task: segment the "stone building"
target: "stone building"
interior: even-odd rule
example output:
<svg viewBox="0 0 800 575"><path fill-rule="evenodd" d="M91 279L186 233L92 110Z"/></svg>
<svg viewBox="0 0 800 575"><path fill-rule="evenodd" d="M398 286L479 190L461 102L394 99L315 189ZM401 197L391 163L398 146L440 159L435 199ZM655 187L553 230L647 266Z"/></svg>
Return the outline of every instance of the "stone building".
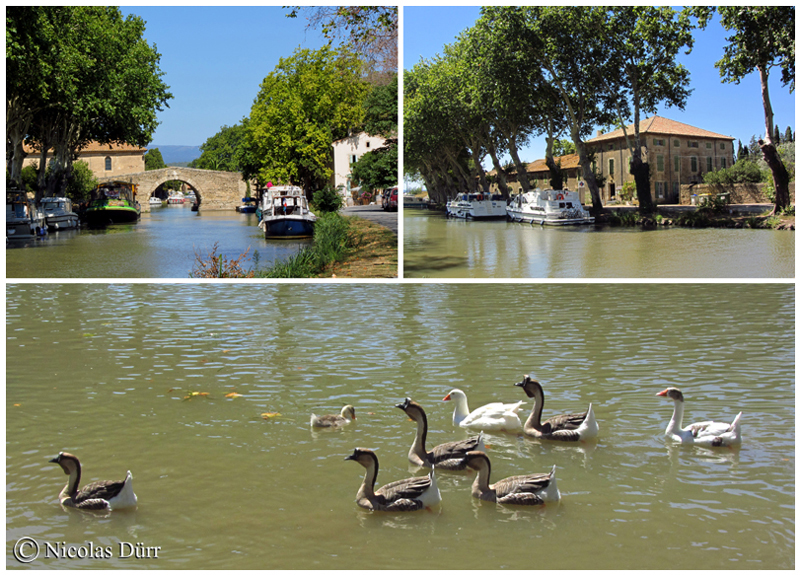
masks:
<svg viewBox="0 0 800 575"><path fill-rule="evenodd" d="M93 142L79 152L78 159L87 163L90 169L97 178L111 177L133 173L144 172L145 168L144 155L148 149L126 144L116 144L110 145ZM28 155L23 161L23 167L34 164L38 165L41 158L40 153L25 145L25 151ZM48 153L47 162L52 155Z"/></svg>
<svg viewBox="0 0 800 575"><path fill-rule="evenodd" d="M381 147L385 144L386 140L383 136L372 136L363 132L361 132L333 142L333 174L331 184L346 198L351 198L351 165L368 152Z"/></svg>
<svg viewBox="0 0 800 575"><path fill-rule="evenodd" d="M656 203L678 204L680 200L681 185L702 183L704 173L730 167L733 163L733 137L719 134L658 116L640 121L640 133L643 145L643 159L650 164L651 194ZM628 168L631 155L621 128L608 133L600 134L586 142L588 151L595 154L595 172L607 177L601 195L604 203L617 199L619 192L625 182L635 182ZM629 135L633 135L633 125L628 125L626 129Z"/></svg>
<svg viewBox="0 0 800 575"><path fill-rule="evenodd" d="M585 188L579 187L582 180L579 158L577 153L553 158L555 162L560 165L563 175L562 189L580 192L581 201L585 203L584 192ZM544 159L539 159L526 165L527 177L531 188L550 189L550 172ZM511 166L507 173L507 185L511 196L522 192L522 187L518 180L515 167ZM489 187L494 194L499 190L496 182ZM493 180L496 175L496 169L487 173Z"/></svg>

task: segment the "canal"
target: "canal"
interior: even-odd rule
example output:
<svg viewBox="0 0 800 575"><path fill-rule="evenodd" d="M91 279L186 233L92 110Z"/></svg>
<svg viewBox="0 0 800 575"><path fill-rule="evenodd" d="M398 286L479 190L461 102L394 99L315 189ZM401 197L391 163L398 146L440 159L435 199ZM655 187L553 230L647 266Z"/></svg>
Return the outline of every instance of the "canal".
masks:
<svg viewBox="0 0 800 575"><path fill-rule="evenodd" d="M20 567L11 550L23 537L31 537L43 548L31 568L319 569L689 569L793 569L795 565L795 297L793 284L377 284L11 284L6 285L6 499L7 567ZM415 428L395 405L410 396L426 409L429 422L428 447L466 437L468 432L453 427L451 406L441 400L455 386L466 392L472 409L489 402L525 399L516 383L527 373L542 382L546 396L545 415L584 410L592 402L601 431L595 443L559 444L495 432L487 436L493 479L556 469L562 502L541 508L499 506L470 497L471 475L439 472L440 508L407 514L370 513L354 504L364 469L345 458L356 447L373 448L381 459L377 485L421 473L406 461ZM139 501L137 510L101 516L61 509L57 500L67 476L49 460L64 450L80 457L84 482L121 478L130 469ZM663 435L674 406L655 394L668 386L681 387L686 398L686 423L711 419L729 422L742 410L743 444L739 449L706 449L668 444ZM350 402L358 419L343 430L319 434L308 429L310 413L334 413ZM111 547L112 557L77 559L44 556L48 545ZM160 547L158 559L119 558L121 544Z"/></svg>
<svg viewBox="0 0 800 575"><path fill-rule="evenodd" d="M195 267L197 253L205 258L218 242L218 252L229 260L239 257L250 248L243 268L252 268L257 256L259 267L266 267L272 262L286 259L295 254L304 246L310 245L311 240L265 240L263 232L257 228L256 214L243 214L233 211L191 211L189 204L155 207L148 213L143 213L140 222L133 224L114 225L103 229L66 230L53 233L44 238L22 242L11 242L6 250L6 278L108 278L112 279L161 278L188 278Z"/></svg>
<svg viewBox="0 0 800 575"><path fill-rule="evenodd" d="M601 227L589 226L557 228L499 221L468 221L446 218L442 212L407 209L404 213L404 278L768 278L793 278L795 273L795 238L793 232L755 229L698 229L667 227L644 231L640 228Z"/></svg>

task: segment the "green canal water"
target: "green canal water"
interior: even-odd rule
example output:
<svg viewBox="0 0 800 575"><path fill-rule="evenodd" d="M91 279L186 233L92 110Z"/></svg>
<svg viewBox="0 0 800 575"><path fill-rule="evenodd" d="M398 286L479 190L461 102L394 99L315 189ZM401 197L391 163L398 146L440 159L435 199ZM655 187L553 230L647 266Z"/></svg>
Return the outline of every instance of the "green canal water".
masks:
<svg viewBox="0 0 800 575"><path fill-rule="evenodd" d="M640 229L586 226L558 228L499 221L470 221L447 219L440 211L404 210L404 278L767 278L795 278L795 232L769 230L662 228L644 231Z"/></svg>
<svg viewBox="0 0 800 575"><path fill-rule="evenodd" d="M258 253L258 267L265 267L275 261L289 259L311 240L265 240L263 232L257 228L256 214L241 214L234 211L207 211L191 212L189 204L153 208L150 213L144 213L138 223L114 225L101 229L66 230L52 233L42 239L11 242L6 250L6 278L92 278L129 279L188 278L196 265L197 255L206 259L216 243L218 247L217 253L229 260L238 258L248 250L248 255L243 261L245 269L253 267Z"/></svg>
<svg viewBox="0 0 800 575"><path fill-rule="evenodd" d="M6 285L6 487L7 567L21 567L11 552L21 537L34 538L43 551L29 566L41 568L459 569L793 569L795 565L795 294L791 284L388 285L28 284ZM493 479L556 468L562 503L541 508L498 506L470 497L471 475L439 473L443 502L438 509L407 514L370 513L353 502L363 476L361 466L343 459L357 446L375 449L381 464L378 485L417 473L405 459L415 427L394 405L410 396L427 410L430 426L428 446L468 436L451 424L451 408L440 400L455 386L467 392L471 409L492 401L523 399L515 384L528 372L544 384L547 414L583 410L592 402L601 428L597 443L562 445L505 434L489 434ZM120 478L131 469L139 502L137 510L97 516L62 509L56 499L67 478L50 460L61 450L81 457L84 482ZM738 450L669 446L663 436L673 405L654 394L672 384L686 394L687 422L709 419L729 421L742 410L744 443ZM347 402L355 406L358 421L339 432L315 433L309 429L309 414L335 413ZM112 548L111 558L81 559L46 557L47 546ZM159 548L157 559L120 558L119 544Z"/></svg>

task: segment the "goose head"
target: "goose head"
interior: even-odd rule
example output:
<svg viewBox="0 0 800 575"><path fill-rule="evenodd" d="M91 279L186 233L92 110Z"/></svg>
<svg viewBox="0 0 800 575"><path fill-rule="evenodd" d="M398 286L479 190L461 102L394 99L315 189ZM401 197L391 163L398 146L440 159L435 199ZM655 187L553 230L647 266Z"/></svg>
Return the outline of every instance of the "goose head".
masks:
<svg viewBox="0 0 800 575"><path fill-rule="evenodd" d="M406 398L403 402L396 405L395 407L402 409L412 420L416 421L425 420L426 418L425 413L421 406L410 398Z"/></svg>
<svg viewBox="0 0 800 575"><path fill-rule="evenodd" d="M71 454L65 452L61 452L53 459L49 461L52 463L56 463L61 467L65 474L70 475L75 472L80 472L80 463L77 457Z"/></svg>
<svg viewBox="0 0 800 575"><path fill-rule="evenodd" d="M490 470L491 467L489 458L484 452L478 451L470 451L465 455L464 460L467 466L477 471L484 469Z"/></svg>
<svg viewBox="0 0 800 575"><path fill-rule="evenodd" d="M355 410L353 406L351 405L346 405L342 408L341 412L341 416L346 418L348 417L352 420L356 420Z"/></svg>
<svg viewBox="0 0 800 575"><path fill-rule="evenodd" d="M345 457L345 460L351 460L355 461L367 469L377 467L377 457L372 450L363 448L355 448L352 454Z"/></svg>
<svg viewBox="0 0 800 575"><path fill-rule="evenodd" d="M462 401L466 402L467 398L465 393L458 389L452 389L443 399L443 401L450 401L452 400L458 402Z"/></svg>
<svg viewBox="0 0 800 575"><path fill-rule="evenodd" d="M660 392L656 394L656 396L667 397L677 402L683 402L684 398L682 392L678 389L674 387L669 387Z"/></svg>
<svg viewBox="0 0 800 575"><path fill-rule="evenodd" d="M537 397L543 397L543 392L542 388L540 384L537 380L530 378L530 376L526 374L521 382L515 383L515 386L521 387L528 397L532 398Z"/></svg>

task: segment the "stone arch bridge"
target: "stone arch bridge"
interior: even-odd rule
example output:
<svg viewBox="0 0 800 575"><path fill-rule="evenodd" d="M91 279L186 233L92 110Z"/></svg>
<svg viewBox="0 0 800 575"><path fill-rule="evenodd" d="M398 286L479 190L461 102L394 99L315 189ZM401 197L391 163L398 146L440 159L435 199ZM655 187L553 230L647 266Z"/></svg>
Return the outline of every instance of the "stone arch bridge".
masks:
<svg viewBox="0 0 800 575"><path fill-rule="evenodd" d="M179 167L169 167L167 168L103 178L99 178L100 182L120 181L132 183L137 186L137 200L140 204L142 211L150 211L149 200L158 187L168 181L177 180L190 185L195 191L199 203L204 210L232 210L239 206L246 192L246 184L242 179L242 173L205 170Z"/></svg>

